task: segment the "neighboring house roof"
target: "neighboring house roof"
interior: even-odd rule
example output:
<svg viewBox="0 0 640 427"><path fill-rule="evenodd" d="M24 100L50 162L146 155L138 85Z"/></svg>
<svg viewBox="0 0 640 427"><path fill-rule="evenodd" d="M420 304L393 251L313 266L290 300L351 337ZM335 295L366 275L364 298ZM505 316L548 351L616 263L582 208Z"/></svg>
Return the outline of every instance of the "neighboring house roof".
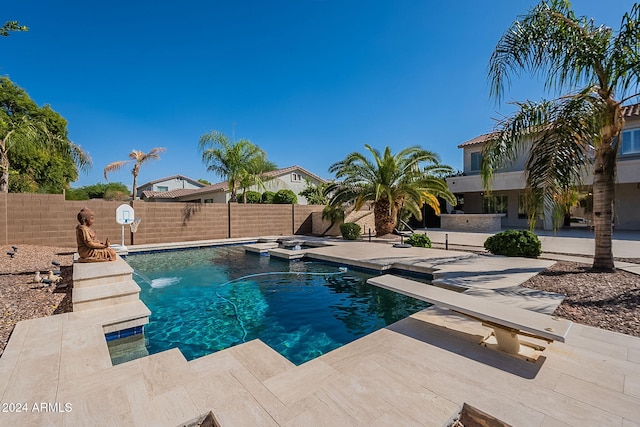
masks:
<svg viewBox="0 0 640 427"><path fill-rule="evenodd" d="M289 167L276 170L264 173L265 176L278 176L286 174L293 172L297 170L301 171L305 174L315 179L321 183L326 183L327 181L320 177L314 174L299 166L295 165Z"/></svg>
<svg viewBox="0 0 640 427"><path fill-rule="evenodd" d="M190 189L174 189L176 190L164 191L156 191L146 190L142 192L142 198L146 198L149 199L153 198L160 199L171 199L182 196L190 194L198 190Z"/></svg>
<svg viewBox="0 0 640 427"><path fill-rule="evenodd" d="M223 182L212 185L206 185L199 189L178 189L165 192L162 192L146 190L142 192L142 197L149 199L175 199L186 196L191 196L198 195L204 193L209 193L219 191L226 191L227 186L227 182Z"/></svg>
<svg viewBox="0 0 640 427"><path fill-rule="evenodd" d="M142 197L148 199L176 199L200 195L201 194L211 193L228 190L228 181L224 181L212 185L208 185L198 189L183 189L173 190L166 192L160 192L147 190L142 192ZM299 171L313 178L322 183L326 183L327 181L310 172L299 166L292 166L265 173L264 175L270 177L275 177L288 174L292 172Z"/></svg>
<svg viewBox="0 0 640 427"><path fill-rule="evenodd" d="M224 191L228 188L228 184L226 180L223 182L217 183L212 185L208 185L199 189L194 189L188 190L189 194L196 194L212 192L219 191Z"/></svg>
<svg viewBox="0 0 640 427"><path fill-rule="evenodd" d="M203 187L207 184L204 184L198 181L185 176L180 174L179 174L159 179L154 180L138 186L138 188L142 188L146 187L151 186L154 184L171 180L176 179L181 179L185 181L187 181L194 185L201 187Z"/></svg>

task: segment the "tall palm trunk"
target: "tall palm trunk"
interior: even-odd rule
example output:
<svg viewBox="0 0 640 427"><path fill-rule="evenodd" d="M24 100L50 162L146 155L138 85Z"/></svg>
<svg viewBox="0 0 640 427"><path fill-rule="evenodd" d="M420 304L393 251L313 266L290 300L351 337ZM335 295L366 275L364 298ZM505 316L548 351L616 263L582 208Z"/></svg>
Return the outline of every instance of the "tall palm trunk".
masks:
<svg viewBox="0 0 640 427"><path fill-rule="evenodd" d="M132 171L133 179L132 198L135 202L136 198L137 182L137 177L139 173L140 168L140 164L138 161L134 166Z"/></svg>
<svg viewBox="0 0 640 427"><path fill-rule="evenodd" d="M596 164L594 172L593 185L593 200L595 235L595 254L594 258L593 269L605 271L612 271L614 267L612 244L613 205L615 186L615 159L615 155L612 155L613 148L609 147L607 149L599 149L596 156Z"/></svg>
<svg viewBox="0 0 640 427"><path fill-rule="evenodd" d="M376 231L376 236L380 236L392 233L395 227L395 219L397 215L397 210L394 205L394 209L390 210L389 202L387 198L380 198L374 205L374 220Z"/></svg>
<svg viewBox="0 0 640 427"><path fill-rule="evenodd" d="M613 204L615 196L615 184L618 146L612 146L614 137L621 138L621 131L624 125L624 120L621 107L613 101L608 101L608 114L610 118L610 123L602 128L602 141L596 152L593 177L593 205L595 236L595 248L593 269L603 271L613 271L615 267L613 257L612 244L613 222Z"/></svg>

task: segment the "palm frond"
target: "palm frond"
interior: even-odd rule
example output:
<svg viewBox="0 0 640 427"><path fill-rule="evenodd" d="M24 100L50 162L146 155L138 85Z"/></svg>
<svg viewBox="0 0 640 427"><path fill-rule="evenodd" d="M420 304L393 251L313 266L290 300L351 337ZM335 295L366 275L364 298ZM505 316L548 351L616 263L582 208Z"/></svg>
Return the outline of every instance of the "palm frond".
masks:
<svg viewBox="0 0 640 427"><path fill-rule="evenodd" d="M108 173L119 170L125 165L131 162L129 161L116 161L105 166L104 171L104 175L105 181L108 181Z"/></svg>
<svg viewBox="0 0 640 427"><path fill-rule="evenodd" d="M591 19L576 17L568 0L543 1L513 23L499 41L490 59L489 74L491 95L501 100L505 86L509 86L511 73L518 74L521 70L543 75L547 89L555 89L559 91L568 86L573 87L587 82L597 84L606 91L611 86L611 76L605 66L609 46L613 36L611 29L603 26L597 27Z"/></svg>

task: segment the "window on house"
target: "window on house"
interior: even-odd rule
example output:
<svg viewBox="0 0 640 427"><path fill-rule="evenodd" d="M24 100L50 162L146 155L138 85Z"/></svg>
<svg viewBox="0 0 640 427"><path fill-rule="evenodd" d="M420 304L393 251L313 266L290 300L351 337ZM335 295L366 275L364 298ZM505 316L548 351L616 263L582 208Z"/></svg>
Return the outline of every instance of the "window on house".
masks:
<svg viewBox="0 0 640 427"><path fill-rule="evenodd" d="M483 213L508 213L508 195L492 195L490 196L485 196L483 199Z"/></svg>
<svg viewBox="0 0 640 427"><path fill-rule="evenodd" d="M471 159L470 170L473 171L480 171L481 167L482 157L482 153L480 152L472 152L471 155Z"/></svg>
<svg viewBox="0 0 640 427"><path fill-rule="evenodd" d="M518 218L521 219L528 219L527 199L525 194L520 194L519 196L518 213Z"/></svg>
<svg viewBox="0 0 640 427"><path fill-rule="evenodd" d="M291 176L291 180L294 181L302 181L302 178L300 174L296 173L292 173Z"/></svg>
<svg viewBox="0 0 640 427"><path fill-rule="evenodd" d="M633 130L622 131L622 144L620 153L624 155L625 154L640 154L640 129L631 129Z"/></svg>
<svg viewBox="0 0 640 427"><path fill-rule="evenodd" d="M168 187L169 186L157 186L157 190L155 191L162 192L167 192L169 190Z"/></svg>

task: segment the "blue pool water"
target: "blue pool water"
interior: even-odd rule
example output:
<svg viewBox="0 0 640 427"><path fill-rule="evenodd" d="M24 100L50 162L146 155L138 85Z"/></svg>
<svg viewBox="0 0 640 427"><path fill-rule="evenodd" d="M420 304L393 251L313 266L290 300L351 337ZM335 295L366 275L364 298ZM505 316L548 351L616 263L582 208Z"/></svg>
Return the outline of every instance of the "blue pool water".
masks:
<svg viewBox="0 0 640 427"><path fill-rule="evenodd" d="M331 264L309 261L293 262L245 253L241 246L224 246L203 249L134 255L129 255L126 260L135 270L134 277L142 289L140 297L152 312L150 323L144 328L150 354L177 347L190 360L258 338L295 364L301 364L403 318L428 306L426 303L366 284L366 280L374 275Z"/></svg>

